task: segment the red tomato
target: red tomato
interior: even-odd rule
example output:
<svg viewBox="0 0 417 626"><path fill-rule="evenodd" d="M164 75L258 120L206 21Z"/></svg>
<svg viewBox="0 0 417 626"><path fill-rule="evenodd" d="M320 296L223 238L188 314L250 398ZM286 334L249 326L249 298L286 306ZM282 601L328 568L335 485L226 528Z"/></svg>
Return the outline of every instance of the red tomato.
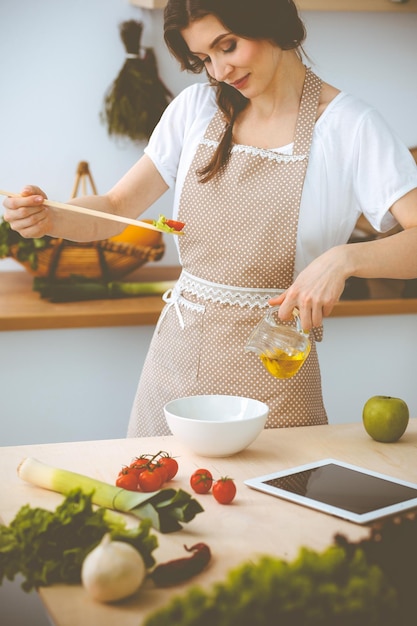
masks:
<svg viewBox="0 0 417 626"><path fill-rule="evenodd" d="M156 463L151 466L152 470L158 474L159 474L161 481L161 485L168 481L168 470L166 466L160 463L159 459Z"/></svg>
<svg viewBox="0 0 417 626"><path fill-rule="evenodd" d="M137 484L138 486L137 476L136 472L132 470L127 466L120 471L116 480L116 486L129 490L133 491L137 491Z"/></svg>
<svg viewBox="0 0 417 626"><path fill-rule="evenodd" d="M214 483L212 492L214 497L219 503L223 504L227 504L231 503L234 498L236 494L236 486L232 478L226 477L222 477Z"/></svg>
<svg viewBox="0 0 417 626"><path fill-rule="evenodd" d="M167 476L167 481L171 480L174 478L178 471L178 462L172 457L168 455L164 456L161 456L158 461L158 464L165 466L167 470L168 478Z"/></svg>
<svg viewBox="0 0 417 626"><path fill-rule="evenodd" d="M141 491L147 492L151 492L159 490L163 484L161 479L161 475L151 467L146 469L139 473L138 478L138 484Z"/></svg>
<svg viewBox="0 0 417 626"><path fill-rule="evenodd" d="M178 221L170 219L168 219L167 218L166 223L170 228L174 228L176 231L180 231L184 228L185 224L185 223Z"/></svg>
<svg viewBox="0 0 417 626"><path fill-rule="evenodd" d="M139 474L146 469L149 463L149 459L148 459L144 457L142 457L135 459L129 466L129 468L133 471L131 472L135 472L137 479L139 475Z"/></svg>
<svg viewBox="0 0 417 626"><path fill-rule="evenodd" d="M201 494L208 493L210 490L213 482L213 478L211 473L206 469L197 469L192 475L190 479L190 484L195 492Z"/></svg>
<svg viewBox="0 0 417 626"><path fill-rule="evenodd" d="M130 463L129 467L139 468L139 467L147 465L150 461L150 459L145 456L140 456L142 457L137 457Z"/></svg>

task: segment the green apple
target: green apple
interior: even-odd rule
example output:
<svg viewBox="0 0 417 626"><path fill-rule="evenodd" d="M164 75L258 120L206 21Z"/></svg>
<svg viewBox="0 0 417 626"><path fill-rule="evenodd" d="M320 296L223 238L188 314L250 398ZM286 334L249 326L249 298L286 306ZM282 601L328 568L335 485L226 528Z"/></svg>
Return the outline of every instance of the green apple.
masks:
<svg viewBox="0 0 417 626"><path fill-rule="evenodd" d="M401 399L388 396L377 395L368 399L363 408L363 422L366 432L375 440L380 442L389 443L399 440L406 430L409 420L409 410L407 404Z"/></svg>

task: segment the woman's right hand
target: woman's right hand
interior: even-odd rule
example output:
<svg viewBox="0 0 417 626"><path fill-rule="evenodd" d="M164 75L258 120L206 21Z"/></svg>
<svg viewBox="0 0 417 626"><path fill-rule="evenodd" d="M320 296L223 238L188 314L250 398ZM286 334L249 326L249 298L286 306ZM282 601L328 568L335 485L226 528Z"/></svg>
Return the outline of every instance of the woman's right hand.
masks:
<svg viewBox="0 0 417 626"><path fill-rule="evenodd" d="M19 197L7 197L3 204L5 208L4 218L10 225L11 229L18 232L22 237L29 238L38 238L48 234L52 231L51 215L48 209L43 203L47 196L39 187L29 185L24 187Z"/></svg>

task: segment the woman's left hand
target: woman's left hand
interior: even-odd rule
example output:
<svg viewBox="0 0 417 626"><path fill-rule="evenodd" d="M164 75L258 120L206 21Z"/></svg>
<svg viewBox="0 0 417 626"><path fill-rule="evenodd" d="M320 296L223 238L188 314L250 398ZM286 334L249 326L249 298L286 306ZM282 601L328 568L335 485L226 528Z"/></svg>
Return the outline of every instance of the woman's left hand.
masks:
<svg viewBox="0 0 417 626"><path fill-rule="evenodd" d="M338 246L329 250L310 263L298 276L290 287L283 293L269 301L270 305L280 305L279 316L282 320L291 320L293 310L296 306L300 312L300 319L303 330L308 331L314 327L318 327L322 324L323 318L329 315L343 292L346 280L350 274L345 271L348 266L346 246Z"/></svg>

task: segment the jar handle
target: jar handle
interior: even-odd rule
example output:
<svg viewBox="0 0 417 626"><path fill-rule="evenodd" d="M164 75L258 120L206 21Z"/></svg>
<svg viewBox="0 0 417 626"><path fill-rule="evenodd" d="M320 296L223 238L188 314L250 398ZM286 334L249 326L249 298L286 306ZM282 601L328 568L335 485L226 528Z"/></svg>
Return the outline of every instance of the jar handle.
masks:
<svg viewBox="0 0 417 626"><path fill-rule="evenodd" d="M308 337L308 333L304 332L301 325L301 321L299 315L299 310L296 306L293 310L292 314L294 319L296 323L296 328L299 333L304 335ZM275 305L269 309L267 314L266 317L267 321L273 321L274 323L273 317L272 317L274 313L278 311L280 307L280 305Z"/></svg>

